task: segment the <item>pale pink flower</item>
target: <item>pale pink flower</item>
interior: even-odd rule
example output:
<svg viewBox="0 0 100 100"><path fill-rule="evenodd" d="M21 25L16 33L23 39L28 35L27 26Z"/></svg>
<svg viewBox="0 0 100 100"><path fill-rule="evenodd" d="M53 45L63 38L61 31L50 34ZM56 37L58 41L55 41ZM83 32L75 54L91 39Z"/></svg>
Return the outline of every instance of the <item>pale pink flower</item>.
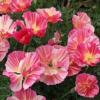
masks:
<svg viewBox="0 0 100 100"><path fill-rule="evenodd" d="M31 7L32 1L33 0L12 0L11 5L10 3L10 8L12 12L22 12L28 8L29 8L30 5Z"/></svg>
<svg viewBox="0 0 100 100"><path fill-rule="evenodd" d="M78 12L77 15L73 15L72 22L72 23L75 29L76 28L81 28L85 26L87 24L91 24L91 20L89 16L84 12Z"/></svg>
<svg viewBox="0 0 100 100"><path fill-rule="evenodd" d="M88 34L90 33L94 34L95 29L93 25L89 24L87 24L82 28L80 29L86 30Z"/></svg>
<svg viewBox="0 0 100 100"><path fill-rule="evenodd" d="M7 100L45 100L47 99L43 96L39 95L36 94L36 92L29 88L30 89L24 90L22 90L14 93L13 96L7 98Z"/></svg>
<svg viewBox="0 0 100 100"><path fill-rule="evenodd" d="M51 45L56 45L60 43L61 35L57 30L54 34L54 37L53 38L48 40L48 44Z"/></svg>
<svg viewBox="0 0 100 100"><path fill-rule="evenodd" d="M41 67L42 65L45 69L45 71L41 77L40 81L41 81L48 85L53 85L58 84L62 82L63 82L67 75L68 74L69 60L68 52L66 51L65 47L59 46L58 45L54 46L44 45L46 46L41 46L36 49L36 51L38 54L40 58L41 63Z"/></svg>
<svg viewBox="0 0 100 100"><path fill-rule="evenodd" d="M3 39L4 40L0 41L0 63L6 55L8 51L8 50L10 47L9 42L7 40Z"/></svg>
<svg viewBox="0 0 100 100"><path fill-rule="evenodd" d="M11 36L14 31L16 31L16 28L14 24L12 19L11 19L9 15L4 15L0 16L0 39L7 38Z"/></svg>
<svg viewBox="0 0 100 100"><path fill-rule="evenodd" d="M27 89L31 86L37 81L40 79L40 75L44 72L44 68L42 67L40 67L40 61L38 55L34 52L26 53L22 51L15 51L11 53L8 56L7 63L6 61L5 67L6 65L6 69L3 73L3 75L5 75L10 78L10 83L11 81L10 87L12 91L18 91L22 89L22 88L26 90Z"/></svg>
<svg viewBox="0 0 100 100"><path fill-rule="evenodd" d="M72 53L72 52L76 50L79 44L84 43L86 43L87 39L88 38L92 36L94 34L90 32L89 33L87 29L72 29L69 33L68 38L67 47L68 51Z"/></svg>
<svg viewBox="0 0 100 100"><path fill-rule="evenodd" d="M47 17L48 22L55 23L59 22L57 21L62 21L61 16L61 12L56 10L56 8L52 7L51 8L37 9L37 12L44 16L46 19Z"/></svg>
<svg viewBox="0 0 100 100"><path fill-rule="evenodd" d="M99 87L97 83L98 83L98 81L94 75L87 74L85 73L81 73L83 74L79 74L76 78L76 83L75 81L76 86L75 87L75 91L81 96L87 97L90 98L94 98L99 92Z"/></svg>

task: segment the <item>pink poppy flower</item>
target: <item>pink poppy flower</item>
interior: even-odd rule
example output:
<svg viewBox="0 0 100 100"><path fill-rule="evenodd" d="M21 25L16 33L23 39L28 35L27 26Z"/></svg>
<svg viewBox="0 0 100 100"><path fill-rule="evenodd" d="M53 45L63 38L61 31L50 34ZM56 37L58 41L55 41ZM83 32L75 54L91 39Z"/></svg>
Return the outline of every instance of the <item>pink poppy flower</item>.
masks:
<svg viewBox="0 0 100 100"><path fill-rule="evenodd" d="M77 15L73 15L72 22L72 23L75 29L76 28L81 28L85 26L87 24L91 24L91 20L89 16L84 12L78 12Z"/></svg>
<svg viewBox="0 0 100 100"><path fill-rule="evenodd" d="M87 65L93 66L100 62L100 45L99 38L95 36L90 36L92 37L87 38L87 42L85 43L80 44L77 48L75 52L73 54L73 59L76 60L76 61L78 65L89 66Z"/></svg>
<svg viewBox="0 0 100 100"><path fill-rule="evenodd" d="M75 81L76 86L75 87L75 91L81 96L87 97L90 98L94 98L99 92L99 88L97 82L98 84L98 81L94 75L87 74L85 73L81 73L83 74L79 74L76 78L76 83Z"/></svg>
<svg viewBox="0 0 100 100"><path fill-rule="evenodd" d="M10 7L9 6L11 2L11 0L0 0L0 13L3 14L1 13L6 13L10 12Z"/></svg>
<svg viewBox="0 0 100 100"><path fill-rule="evenodd" d="M33 35L36 36L40 37L44 37L46 31L47 25L47 20L41 15L36 12L32 12L28 11L30 12L25 12L23 15L24 21L25 19L26 28L29 30L31 30Z"/></svg>
<svg viewBox="0 0 100 100"><path fill-rule="evenodd" d="M61 35L57 30L54 34L54 37L53 38L48 40L48 44L51 45L56 45L60 43Z"/></svg>
<svg viewBox="0 0 100 100"><path fill-rule="evenodd" d="M33 35L32 34L30 30L26 29L26 26L25 26L23 21L19 20L16 20L14 23L15 27L19 27L20 29L15 32L13 32L12 37L16 39L14 40L17 40L19 43L27 45L27 43L28 45Z"/></svg>
<svg viewBox="0 0 100 100"><path fill-rule="evenodd" d="M6 55L8 51L8 50L10 47L9 42L7 40L3 39L4 40L0 41L0 63Z"/></svg>
<svg viewBox="0 0 100 100"><path fill-rule="evenodd" d="M44 68L42 67L40 67L40 61L38 55L34 52L26 53L22 51L16 51L12 52L12 53L8 55L8 57L7 61L5 65L6 66L6 70L3 73L3 75L5 75L10 78L10 83L11 81L10 87L12 91L18 91L22 89L22 88L26 90L27 89L31 86L38 80L40 79L40 75L44 72Z"/></svg>
<svg viewBox="0 0 100 100"><path fill-rule="evenodd" d="M94 26L90 24L86 24L83 28L80 29L86 30L88 34L91 33L95 34L94 33L95 30Z"/></svg>
<svg viewBox="0 0 100 100"><path fill-rule="evenodd" d="M71 58L70 61L70 62L68 70L68 76L72 76L77 74L81 71L82 67L75 63L75 60L74 62Z"/></svg>
<svg viewBox="0 0 100 100"><path fill-rule="evenodd" d="M37 12L41 14L46 18L48 19L48 22L55 23L59 22L57 21L62 21L61 16L61 12L56 10L56 8L52 7L51 8L37 9Z"/></svg>
<svg viewBox="0 0 100 100"><path fill-rule="evenodd" d="M53 85L58 84L62 82L63 82L66 77L68 73L69 61L69 57L67 52L65 48L65 47L60 46L56 45L57 46L44 45L46 46L41 46L36 49L36 51L38 54L40 58L41 63L41 67L42 65L45 69L45 71L41 77L40 81L43 82L48 85Z"/></svg>
<svg viewBox="0 0 100 100"><path fill-rule="evenodd" d="M32 1L33 0L12 0L11 5L10 3L10 8L12 12L22 12L28 8L30 5L31 7Z"/></svg>
<svg viewBox="0 0 100 100"><path fill-rule="evenodd" d="M10 37L13 32L16 31L16 28L14 24L13 25L13 20L9 17L11 16L6 15L2 15L1 17L0 15L0 39L6 38Z"/></svg>
<svg viewBox="0 0 100 100"><path fill-rule="evenodd" d="M36 94L36 92L29 88L30 89L24 90L20 90L22 91L15 92L13 96L7 98L7 100L45 100L47 99L43 96L39 95Z"/></svg>
<svg viewBox="0 0 100 100"><path fill-rule="evenodd" d="M26 29L21 29L21 30L13 33L13 36L19 43L27 45L27 43L28 45L30 41L32 37L32 36L31 32Z"/></svg>
<svg viewBox="0 0 100 100"><path fill-rule="evenodd" d="M72 53L72 52L76 50L79 44L84 43L86 43L88 37L89 37L94 34L90 32L87 31L89 30L84 29L86 30L82 29L72 29L69 34L68 37L67 47L68 51Z"/></svg>

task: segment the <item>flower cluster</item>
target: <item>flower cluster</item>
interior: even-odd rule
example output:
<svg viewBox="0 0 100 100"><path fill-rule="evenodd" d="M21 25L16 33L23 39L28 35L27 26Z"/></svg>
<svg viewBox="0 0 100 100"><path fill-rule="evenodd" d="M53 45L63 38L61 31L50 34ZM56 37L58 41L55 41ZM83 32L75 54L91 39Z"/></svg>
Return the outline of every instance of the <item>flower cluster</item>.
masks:
<svg viewBox="0 0 100 100"><path fill-rule="evenodd" d="M70 77L79 73L82 71L82 68L95 66L96 64L100 62L100 41L98 37L94 34L95 29L91 23L91 19L90 18L86 13L82 12L78 12L76 16L75 14L72 19L73 29L69 32L68 37L67 45L64 46L60 45L61 37L62 37L59 31L55 32L53 38L49 40L47 44L37 47L34 51L28 52L23 51L19 50L14 51L8 54L6 63L5 64L5 70L3 71L3 75L7 76L10 80L10 89L14 92L12 96L7 98L7 100L46 100L45 96L37 95L35 91L31 89L32 85L33 85L39 81L42 82L47 85L54 85L62 83L67 77ZM2 61L8 52L10 45L8 38L13 38L18 42L25 45L29 44L32 38L37 37L41 38L45 36L47 28L49 23L54 24L60 21L61 22L63 21L61 17L61 12L56 10L56 8L52 7L50 8L46 8L38 9L35 11L28 11L24 12L22 16L22 20L18 20L13 21L9 15L7 14L0 16L0 62ZM77 75L74 89L79 95L87 97L92 98L98 94L99 93L99 89L98 82L95 76L86 73L82 73L78 75ZM17 12L21 12L25 10L31 5L32 1L32 0L4 0L0 1L0 12L2 13Z"/></svg>
<svg viewBox="0 0 100 100"><path fill-rule="evenodd" d="M32 2L32 0L0 0L0 13L8 13L21 12L25 10L30 6L31 6Z"/></svg>
<svg viewBox="0 0 100 100"><path fill-rule="evenodd" d="M69 72L69 76L72 76L79 73L80 72L82 68L87 67L93 67L98 63L100 62L100 42L99 38L95 35L94 30L94 28L92 24L91 25L91 20L87 14L83 12L78 12L76 16L75 14L72 19L73 29L69 32L68 36L67 49L69 53L70 61L69 69L68 72ZM77 75L75 85L76 83L75 90L79 95L86 97L92 98L98 94L99 93L99 89L98 82L95 76L86 73L82 73L82 74Z"/></svg>

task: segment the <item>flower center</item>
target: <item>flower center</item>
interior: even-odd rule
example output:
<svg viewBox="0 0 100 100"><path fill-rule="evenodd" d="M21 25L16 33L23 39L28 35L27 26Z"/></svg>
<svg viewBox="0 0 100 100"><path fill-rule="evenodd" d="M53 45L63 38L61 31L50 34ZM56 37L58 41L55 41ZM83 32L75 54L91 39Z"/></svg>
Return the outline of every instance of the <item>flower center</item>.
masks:
<svg viewBox="0 0 100 100"><path fill-rule="evenodd" d="M47 67L45 71L45 75L54 75L58 73L58 69L53 67Z"/></svg>
<svg viewBox="0 0 100 100"><path fill-rule="evenodd" d="M88 83L84 83L80 85L80 90L84 92L85 94L87 90L88 92L88 89L92 86Z"/></svg>
<svg viewBox="0 0 100 100"><path fill-rule="evenodd" d="M20 75L20 73L16 72L14 72L15 74Z"/></svg>
<svg viewBox="0 0 100 100"><path fill-rule="evenodd" d="M22 73L23 77L27 76L27 72L24 72Z"/></svg>
<svg viewBox="0 0 100 100"><path fill-rule="evenodd" d="M53 16L53 12L50 10L46 9L45 12L49 15L47 16L51 16L49 17Z"/></svg>
<svg viewBox="0 0 100 100"><path fill-rule="evenodd" d="M51 62L47 65L50 67L52 67L53 66Z"/></svg>
<svg viewBox="0 0 100 100"><path fill-rule="evenodd" d="M85 61L89 62L94 61L95 57L94 58L93 54L90 53L86 53L85 56Z"/></svg>
<svg viewBox="0 0 100 100"><path fill-rule="evenodd" d="M33 24L32 29L33 27L34 32L38 32L39 31L39 27L35 24L37 23Z"/></svg>

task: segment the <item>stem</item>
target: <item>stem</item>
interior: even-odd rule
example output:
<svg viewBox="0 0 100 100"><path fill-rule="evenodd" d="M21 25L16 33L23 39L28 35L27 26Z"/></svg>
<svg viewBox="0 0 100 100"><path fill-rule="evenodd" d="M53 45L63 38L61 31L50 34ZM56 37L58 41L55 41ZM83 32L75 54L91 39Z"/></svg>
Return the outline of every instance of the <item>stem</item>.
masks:
<svg viewBox="0 0 100 100"><path fill-rule="evenodd" d="M2 89L11 89L8 87L0 87L0 91Z"/></svg>
<svg viewBox="0 0 100 100"><path fill-rule="evenodd" d="M25 51L27 46L25 44L23 47L23 51Z"/></svg>
<svg viewBox="0 0 100 100"><path fill-rule="evenodd" d="M14 47L14 49L16 49L18 44L17 41Z"/></svg>
<svg viewBox="0 0 100 100"><path fill-rule="evenodd" d="M87 72L89 67L88 65L85 70L85 72Z"/></svg>
<svg viewBox="0 0 100 100"><path fill-rule="evenodd" d="M69 89L71 90L69 91L62 96L60 96L62 97L57 100L62 100L69 94L74 92L74 88L71 88L73 89Z"/></svg>

